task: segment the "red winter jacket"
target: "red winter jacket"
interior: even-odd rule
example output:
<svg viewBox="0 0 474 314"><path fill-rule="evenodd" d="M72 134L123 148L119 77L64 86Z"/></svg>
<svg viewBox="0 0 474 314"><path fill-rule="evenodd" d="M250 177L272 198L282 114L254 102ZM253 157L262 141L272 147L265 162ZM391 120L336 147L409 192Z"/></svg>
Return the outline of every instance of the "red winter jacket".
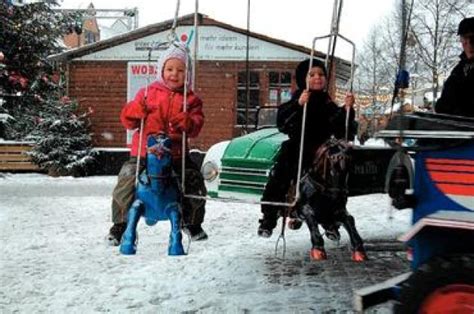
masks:
<svg viewBox="0 0 474 314"><path fill-rule="evenodd" d="M174 158L181 158L182 142L182 132L173 128L169 121L176 115L183 111L183 93L170 90L169 88L157 82L155 82L148 86L148 93L146 101L146 111L142 108L141 103L145 95L145 88L140 89L133 100L126 105L122 110L121 115L121 123L128 129L134 129L139 128L141 119L145 117L141 151L141 156L145 158L146 152L146 143L148 134L155 134L161 131L166 133L172 140L172 154ZM188 91L187 100L187 112L190 119L189 127L185 130L187 137L195 137L199 134L204 122L204 116L202 110L202 102L192 91ZM139 129L133 134L131 152L131 156L138 156Z"/></svg>

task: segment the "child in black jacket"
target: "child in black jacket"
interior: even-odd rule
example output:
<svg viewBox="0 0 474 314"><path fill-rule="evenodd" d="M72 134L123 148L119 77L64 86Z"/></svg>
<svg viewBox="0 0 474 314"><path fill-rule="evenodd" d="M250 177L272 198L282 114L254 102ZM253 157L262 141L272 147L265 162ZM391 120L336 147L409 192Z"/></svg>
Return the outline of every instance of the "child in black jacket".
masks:
<svg viewBox="0 0 474 314"><path fill-rule="evenodd" d="M314 153L318 148L332 136L340 139L346 136L346 118L347 108L349 108L348 139L352 140L355 134L354 119L354 111L352 107L354 103L354 97L351 93L346 96L344 108L334 103L326 91L327 73L324 64L317 59L313 59L312 68L308 73L310 60L308 59L299 64L296 69L296 78L298 89L294 94L291 100L279 107L277 119L277 125L280 131L288 135L289 139L283 143L277 160L270 173L269 179L262 197L262 201L285 203L290 184L297 176L303 111L305 104L307 106L302 168L304 172L311 164ZM264 237L270 237L276 225L281 206L269 205L261 205L263 216L259 221L258 235Z"/></svg>

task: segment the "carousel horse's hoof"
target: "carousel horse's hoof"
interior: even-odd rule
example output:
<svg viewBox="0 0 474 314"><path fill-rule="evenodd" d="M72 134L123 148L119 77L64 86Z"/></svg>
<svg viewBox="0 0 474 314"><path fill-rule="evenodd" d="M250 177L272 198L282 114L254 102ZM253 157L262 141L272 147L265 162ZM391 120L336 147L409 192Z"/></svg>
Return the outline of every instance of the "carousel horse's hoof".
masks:
<svg viewBox="0 0 474 314"><path fill-rule="evenodd" d="M129 236L125 234L124 233L120 246L120 253L124 255L135 255L137 250L136 239L137 238Z"/></svg>
<svg viewBox="0 0 474 314"><path fill-rule="evenodd" d="M123 233L121 240L120 246L120 250L121 254L128 255L135 255L137 248L137 234L136 227L141 215L142 209L141 204L143 203L139 200L135 200L130 208L128 212L128 220L125 231Z"/></svg>
<svg viewBox="0 0 474 314"><path fill-rule="evenodd" d="M324 249L320 249L313 248L310 252L310 256L311 260L319 261L321 260L325 260L327 259L327 255Z"/></svg>
<svg viewBox="0 0 474 314"><path fill-rule="evenodd" d="M168 251L168 256L176 256L185 255L184 249L182 243L182 234L179 226L181 218L177 207L173 207L175 210L169 212L168 215L171 225L172 229L170 233Z"/></svg>
<svg viewBox="0 0 474 314"><path fill-rule="evenodd" d="M368 258L365 252L360 250L358 250L353 252L352 253L352 260L355 262L362 262L368 260Z"/></svg>
<svg viewBox="0 0 474 314"><path fill-rule="evenodd" d="M288 224L288 228L292 230L297 230L301 228L303 222L299 219L295 218L291 218L293 219L289 219Z"/></svg>
<svg viewBox="0 0 474 314"><path fill-rule="evenodd" d="M173 234L170 235L168 251L168 255L171 256L178 256L185 255L185 252L182 243L182 235L180 231L179 233Z"/></svg>

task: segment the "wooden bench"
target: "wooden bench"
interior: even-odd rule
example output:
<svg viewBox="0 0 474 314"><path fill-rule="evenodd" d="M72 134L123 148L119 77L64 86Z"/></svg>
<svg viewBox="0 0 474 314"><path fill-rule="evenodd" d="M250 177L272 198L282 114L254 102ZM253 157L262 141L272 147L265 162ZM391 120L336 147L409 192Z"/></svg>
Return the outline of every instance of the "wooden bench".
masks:
<svg viewBox="0 0 474 314"><path fill-rule="evenodd" d="M37 165L32 162L31 158L26 153L31 150L31 143L17 142L12 142L6 141L4 142L0 142L0 171L20 172L21 171L41 171Z"/></svg>

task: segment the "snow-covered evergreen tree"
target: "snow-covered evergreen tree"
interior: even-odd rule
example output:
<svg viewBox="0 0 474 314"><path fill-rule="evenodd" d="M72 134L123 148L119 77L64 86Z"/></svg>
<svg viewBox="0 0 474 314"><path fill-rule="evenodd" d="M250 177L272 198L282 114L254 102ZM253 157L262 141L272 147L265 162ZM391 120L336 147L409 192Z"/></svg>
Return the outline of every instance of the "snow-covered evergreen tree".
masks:
<svg viewBox="0 0 474 314"><path fill-rule="evenodd" d="M33 158L42 168L62 175L77 171L83 163L78 161L90 159L91 141L87 126L86 115L77 112L77 104L73 101L64 101L65 87L61 79L60 69L55 68L54 64L47 60L48 56L62 51L61 39L64 34L70 32L80 15L68 15L52 10L58 3L53 0L43 2L15 5L10 1L2 1L0 8L0 94L3 99L0 109L3 118L0 122L0 138L14 140L32 140L36 142L32 154Z"/></svg>
<svg viewBox="0 0 474 314"><path fill-rule="evenodd" d="M78 104L74 101L70 101L68 97L63 97L58 103L52 103L48 106L49 112L42 118L38 118L38 126L27 138L34 140L35 144L34 148L30 154L34 162L38 164L41 168L46 169L50 175L67 175L82 176L87 174L87 170L94 160L92 155L91 136L87 131L88 127L87 113L76 115Z"/></svg>

